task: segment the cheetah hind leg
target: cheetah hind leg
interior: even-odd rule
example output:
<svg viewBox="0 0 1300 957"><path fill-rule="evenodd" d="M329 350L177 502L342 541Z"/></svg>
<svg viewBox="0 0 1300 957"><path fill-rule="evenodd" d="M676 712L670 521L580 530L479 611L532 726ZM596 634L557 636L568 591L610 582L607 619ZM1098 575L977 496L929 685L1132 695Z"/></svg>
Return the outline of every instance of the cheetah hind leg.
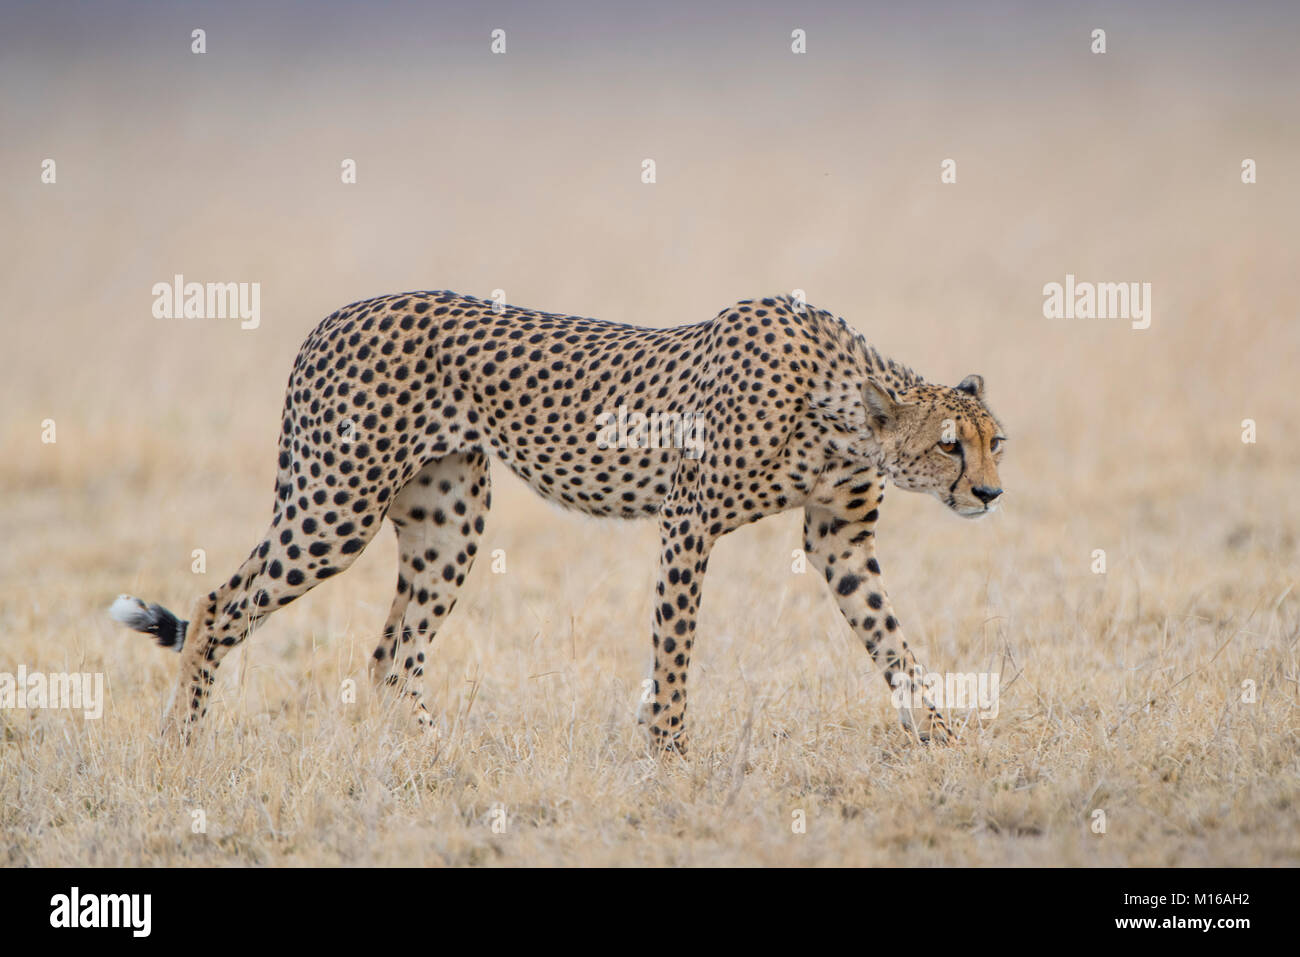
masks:
<svg viewBox="0 0 1300 957"><path fill-rule="evenodd" d="M448 455L427 463L395 496L387 513L398 535L399 571L396 590L381 640L373 653L371 675L382 688L407 701L420 727L434 729L433 716L425 705L423 692L426 655L437 632L457 601L457 594L473 564L490 504L490 485L487 457L481 451Z"/></svg>

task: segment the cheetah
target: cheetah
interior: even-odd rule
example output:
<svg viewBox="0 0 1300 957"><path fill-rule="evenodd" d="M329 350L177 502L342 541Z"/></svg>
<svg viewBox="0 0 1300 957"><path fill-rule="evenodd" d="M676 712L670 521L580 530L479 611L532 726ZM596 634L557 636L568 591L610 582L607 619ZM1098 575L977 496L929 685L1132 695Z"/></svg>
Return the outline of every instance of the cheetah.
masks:
<svg viewBox="0 0 1300 957"><path fill-rule="evenodd" d="M351 304L324 319L307 338L294 363L283 408L272 520L265 535L225 584L194 601L187 620L125 594L112 604L112 617L180 654L180 675L168 722L186 738L204 715L221 659L267 616L352 565L388 517L395 530L400 558L395 595L370 667L376 682L406 699L419 724L433 724L421 687L429 645L451 612L477 552L491 502L488 457L495 457L546 500L591 516L657 521L661 540L652 614L653 678L639 719L654 750L685 753L688 672L710 549L726 533L780 511L804 509L803 549L888 684L925 700L924 709L902 709L904 726L920 741L948 742L955 731L920 690L921 667L906 641L881 578L874 540L885 484L933 495L952 511L972 519L996 510L1004 429L985 403L983 378L971 374L955 387L930 384L910 369L881 355L842 319L789 296L740 301L706 322L669 328L649 328L508 306L446 291L386 295ZM615 409L635 415L695 416L703 440L690 447L666 428L668 441L646 442L643 429L619 433L606 427Z"/></svg>

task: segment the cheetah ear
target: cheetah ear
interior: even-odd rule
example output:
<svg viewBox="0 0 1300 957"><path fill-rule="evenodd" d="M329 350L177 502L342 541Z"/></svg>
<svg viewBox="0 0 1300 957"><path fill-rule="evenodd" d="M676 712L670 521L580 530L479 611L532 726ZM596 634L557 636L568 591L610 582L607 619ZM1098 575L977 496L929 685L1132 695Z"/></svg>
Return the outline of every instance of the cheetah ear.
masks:
<svg viewBox="0 0 1300 957"><path fill-rule="evenodd" d="M890 430L896 427L899 408L903 403L896 395L892 395L886 386L874 378L868 376L862 388L863 399L871 424L878 430Z"/></svg>
<svg viewBox="0 0 1300 957"><path fill-rule="evenodd" d="M976 374L972 374L965 377L957 387L957 390L965 392L977 399L982 399L984 394L984 381L981 375Z"/></svg>

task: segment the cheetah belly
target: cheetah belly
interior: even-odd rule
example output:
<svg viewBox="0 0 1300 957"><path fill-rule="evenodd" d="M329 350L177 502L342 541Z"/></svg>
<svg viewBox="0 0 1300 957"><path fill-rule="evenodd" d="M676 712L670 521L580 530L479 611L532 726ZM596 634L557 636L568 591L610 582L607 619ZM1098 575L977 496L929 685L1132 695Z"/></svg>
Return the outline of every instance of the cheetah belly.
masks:
<svg viewBox="0 0 1300 957"><path fill-rule="evenodd" d="M575 448L570 452L536 449L501 438L491 437L486 449L542 497L562 507L597 517L633 519L652 517L657 514L671 487L681 455L678 449L623 449L593 450Z"/></svg>

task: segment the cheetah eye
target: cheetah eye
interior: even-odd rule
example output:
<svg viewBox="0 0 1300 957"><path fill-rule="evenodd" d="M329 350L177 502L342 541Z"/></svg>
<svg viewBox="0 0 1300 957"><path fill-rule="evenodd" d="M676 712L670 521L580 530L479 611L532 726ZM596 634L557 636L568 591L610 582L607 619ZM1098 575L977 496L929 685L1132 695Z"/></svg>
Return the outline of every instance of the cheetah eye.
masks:
<svg viewBox="0 0 1300 957"><path fill-rule="evenodd" d="M999 451L1005 441L1005 438L998 436L994 436L990 442L990 451L995 453Z"/></svg>
<svg viewBox="0 0 1300 957"><path fill-rule="evenodd" d="M939 449L946 454L953 455L957 454L959 447L959 443L955 441L949 442L941 442L938 443Z"/></svg>

